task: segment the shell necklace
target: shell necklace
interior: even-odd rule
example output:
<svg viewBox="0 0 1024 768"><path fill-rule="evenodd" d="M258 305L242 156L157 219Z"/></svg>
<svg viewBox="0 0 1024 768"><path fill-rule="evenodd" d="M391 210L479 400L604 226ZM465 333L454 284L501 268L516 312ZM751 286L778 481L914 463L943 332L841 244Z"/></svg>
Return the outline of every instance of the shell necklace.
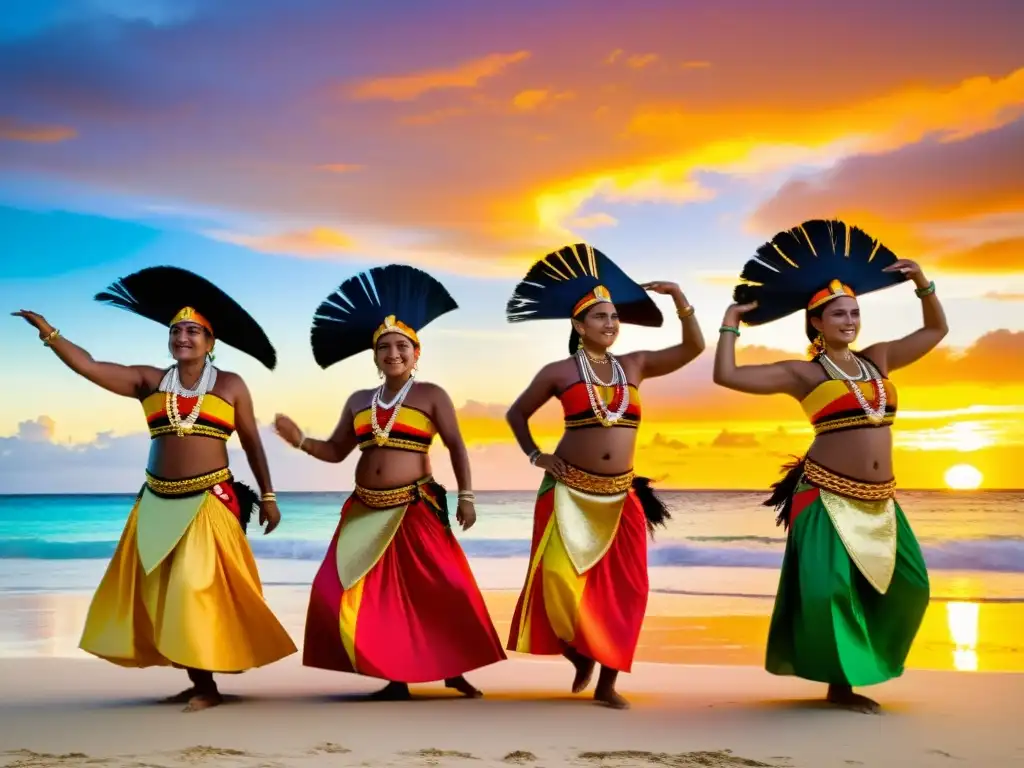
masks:
<svg viewBox="0 0 1024 768"><path fill-rule="evenodd" d="M370 409L371 413L371 427L375 442L377 446L384 446L387 442L392 429L403 404L414 382L414 378L411 376L391 401L386 402L382 400L385 387L385 383L381 384L372 396ZM377 416L378 407L385 410L393 409L390 417L385 427L381 429Z"/></svg>
<svg viewBox="0 0 1024 768"><path fill-rule="evenodd" d="M877 424L883 422L886 414L887 395L879 372L866 364L860 357L855 357L860 372L855 375L848 374L826 355L822 355L821 359L824 367L832 378L844 380L850 390L854 395L870 423ZM878 401L877 407L873 407L867 400L857 382L871 381L874 385Z"/></svg>
<svg viewBox="0 0 1024 768"><path fill-rule="evenodd" d="M576 354L583 380L585 384L592 409L602 426L611 427L622 417L629 405L629 392L624 371L618 361L609 353L607 357L611 365L612 371L611 382L605 382L597 376L585 351L581 349ZM613 387L615 391L613 397L620 400L618 407L614 411L610 410L596 390L596 386Z"/></svg>
<svg viewBox="0 0 1024 768"><path fill-rule="evenodd" d="M207 358L200 376L193 388L185 388L181 383L177 364L170 368L164 376L158 390L165 392L165 410L170 424L175 430L179 438L191 433L199 416L205 395L215 386L217 370ZM197 399L188 416L182 419L178 405L178 397Z"/></svg>

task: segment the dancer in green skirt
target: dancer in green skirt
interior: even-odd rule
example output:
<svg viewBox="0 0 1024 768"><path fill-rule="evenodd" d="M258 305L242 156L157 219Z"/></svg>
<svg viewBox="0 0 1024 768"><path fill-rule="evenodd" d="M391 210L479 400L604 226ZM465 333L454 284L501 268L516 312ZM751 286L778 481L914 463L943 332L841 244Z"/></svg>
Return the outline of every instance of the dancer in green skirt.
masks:
<svg viewBox="0 0 1024 768"><path fill-rule="evenodd" d="M799 401L816 433L807 456L788 466L766 504L779 510L778 522L789 531L768 641L765 669L776 675L791 675L828 684L827 701L859 711L876 713L880 705L852 689L899 677L929 601L929 577L919 545L895 497L891 426L897 411L897 392L888 375L923 357L943 339L949 329L933 283L926 279L917 263L900 258L860 230L839 221L814 220L774 236L745 266L720 331L713 378L718 385L750 394L788 394ZM851 349L862 325L857 296L912 279L923 310L923 327L900 339L874 344L857 353ZM737 366L734 353L740 324L761 325L804 310L810 361L790 360L764 365Z"/></svg>

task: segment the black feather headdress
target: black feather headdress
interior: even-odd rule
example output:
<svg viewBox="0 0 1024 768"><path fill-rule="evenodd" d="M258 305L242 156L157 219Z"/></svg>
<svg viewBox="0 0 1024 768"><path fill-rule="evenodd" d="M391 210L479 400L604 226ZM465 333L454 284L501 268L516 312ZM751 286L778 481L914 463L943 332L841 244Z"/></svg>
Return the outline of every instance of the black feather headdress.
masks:
<svg viewBox="0 0 1024 768"><path fill-rule="evenodd" d="M777 234L757 250L757 255L746 263L739 277L745 282L735 286L733 300L741 305L756 301L758 306L743 315L743 322L749 325L761 325L806 309L813 296L836 280L849 287L859 296L895 285L908 279L903 273L882 271L897 261L897 257L887 248L861 230L838 220L809 220L794 228Z"/></svg>
<svg viewBox="0 0 1024 768"><path fill-rule="evenodd" d="M616 308L621 322L650 327L660 327L663 322L662 313L650 296L641 286L630 278L606 255L588 245L580 243L552 252L534 264L516 288L506 307L506 313L509 323L546 319L570 319L578 302L598 286L605 286Z"/></svg>
<svg viewBox="0 0 1024 768"><path fill-rule="evenodd" d="M436 279L422 270L406 265L393 264L374 268L347 279L321 303L315 313L311 334L311 342L315 361L324 369L342 360L372 348L374 333L391 317L416 333L442 315L459 307L445 287Z"/></svg>
<svg viewBox="0 0 1024 768"><path fill-rule="evenodd" d="M258 323L239 304L213 283L185 269L169 266L157 266L144 269L119 279L93 298L98 301L126 310L169 327L172 321L186 307L191 307L208 320L212 328L214 338L253 357L272 371L276 365L276 352L268 337Z"/></svg>

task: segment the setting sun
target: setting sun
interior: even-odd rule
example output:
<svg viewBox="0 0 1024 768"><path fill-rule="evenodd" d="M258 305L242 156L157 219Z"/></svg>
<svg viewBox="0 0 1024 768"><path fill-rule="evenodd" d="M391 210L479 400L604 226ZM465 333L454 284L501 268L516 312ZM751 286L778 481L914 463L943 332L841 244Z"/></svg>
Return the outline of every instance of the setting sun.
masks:
<svg viewBox="0 0 1024 768"><path fill-rule="evenodd" d="M983 479L982 473L974 466L967 464L959 464L951 467L947 470L944 476L945 483L950 489L963 490L972 490L976 489L980 486Z"/></svg>

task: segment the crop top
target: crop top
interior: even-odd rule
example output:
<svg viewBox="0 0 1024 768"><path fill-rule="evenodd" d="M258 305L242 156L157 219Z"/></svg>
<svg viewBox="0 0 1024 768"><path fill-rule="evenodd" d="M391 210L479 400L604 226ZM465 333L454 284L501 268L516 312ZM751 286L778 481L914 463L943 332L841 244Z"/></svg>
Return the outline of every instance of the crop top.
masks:
<svg viewBox="0 0 1024 768"><path fill-rule="evenodd" d="M591 404L586 384L582 381L575 381L557 396L563 406L564 424L566 430L600 425L600 421ZM616 427L639 428L642 413L640 395L636 386L628 384L629 403L621 418L611 426ZM596 386L595 389L610 411L616 411L620 401L615 395L615 387Z"/></svg>
<svg viewBox="0 0 1024 768"><path fill-rule="evenodd" d="M886 395L885 417L879 422L872 422L867 416L850 387L857 386L870 406L877 407L879 400L874 380L851 382L839 379L829 378L818 385L801 400L801 406L813 426L815 435L860 428L888 426L893 423L897 410L897 390L888 378L881 379ZM874 365L864 359L872 376L880 375Z"/></svg>
<svg viewBox="0 0 1024 768"><path fill-rule="evenodd" d="M204 396L200 413L194 425L188 434L214 438L227 441L235 430L234 407L215 394L207 392ZM166 392L156 391L146 397L142 402L151 439L166 435L176 434L176 428L171 425L166 408ZM182 419L186 418L194 406L197 398L193 397L183 397L179 395L177 399L179 413Z"/></svg>
<svg viewBox="0 0 1024 768"><path fill-rule="evenodd" d="M380 447L426 453L430 448L433 439L437 432L435 425L427 414L403 403L386 442ZM359 449L363 450L377 446L372 428L370 408L368 407L357 412L354 419L354 427ZM391 416L392 409L385 410L378 407L377 414L378 424L383 430Z"/></svg>

